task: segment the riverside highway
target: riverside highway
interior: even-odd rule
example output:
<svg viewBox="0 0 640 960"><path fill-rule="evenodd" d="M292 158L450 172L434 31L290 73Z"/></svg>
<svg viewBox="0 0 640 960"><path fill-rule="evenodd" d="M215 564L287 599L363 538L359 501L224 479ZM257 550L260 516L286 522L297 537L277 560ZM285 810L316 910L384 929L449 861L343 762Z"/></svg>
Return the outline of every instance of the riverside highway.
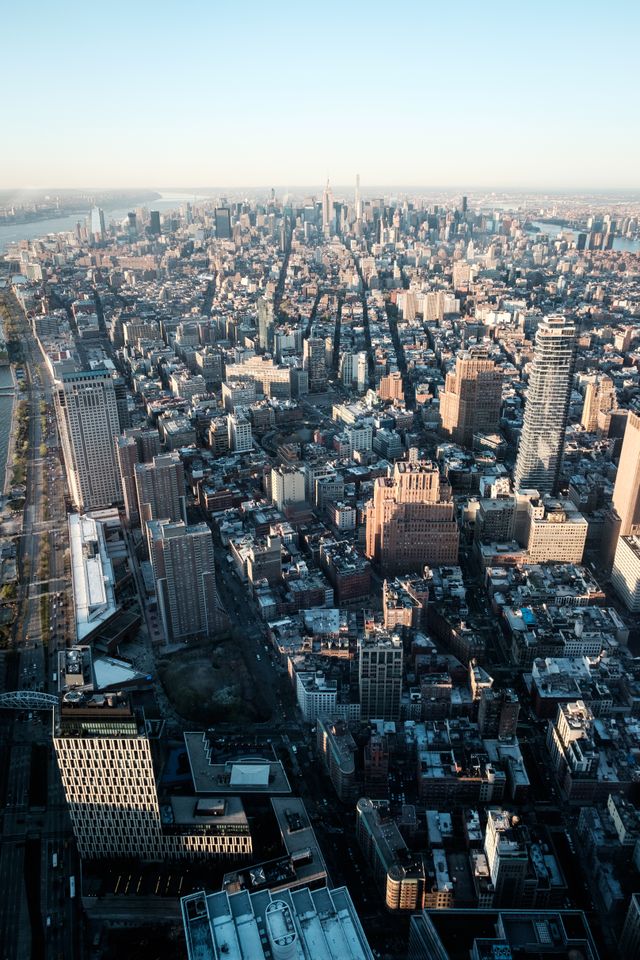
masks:
<svg viewBox="0 0 640 960"><path fill-rule="evenodd" d="M77 873L77 861L70 823L51 743L52 712L35 710L19 712L0 710L0 746L6 773L0 779L0 800L4 809L0 839L0 939L2 960L24 960L54 957L74 958L79 952L77 901L69 899L69 876ZM25 394L30 406L24 521L17 548L20 575L19 612L13 636L14 669L4 671L5 681L13 680L12 688L54 693L58 649L63 649L72 636L65 616L70 608L64 475L58 454L58 443L52 406L52 384L27 321L23 318L20 331L25 365ZM40 556L46 543L50 559L39 577ZM58 868L52 869L52 853L58 854ZM36 780L40 781L42 797L37 797Z"/></svg>

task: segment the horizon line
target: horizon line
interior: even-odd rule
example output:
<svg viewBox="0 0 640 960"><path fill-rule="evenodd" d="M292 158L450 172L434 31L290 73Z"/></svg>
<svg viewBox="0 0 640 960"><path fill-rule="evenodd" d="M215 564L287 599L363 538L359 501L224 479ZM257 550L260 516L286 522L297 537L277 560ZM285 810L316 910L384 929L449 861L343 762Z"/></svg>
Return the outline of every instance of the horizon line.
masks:
<svg viewBox="0 0 640 960"><path fill-rule="evenodd" d="M39 186L0 186L0 192L77 191L119 190L131 192L138 190L152 190L159 191L176 190L188 192L201 191L278 190L323 190L321 182L313 183L279 184L275 183L228 185L230 184L212 185L191 184L187 185L171 184L126 186L87 184L68 186L43 185ZM433 191L437 190L452 191L473 191L513 193L525 192L538 193L627 193L640 193L640 184L636 186L539 186L522 184L509 186L496 184L453 184L377 183L373 182L367 187L360 186L361 193L379 189L393 189ZM337 188L355 188L355 177L353 184L336 182L331 186Z"/></svg>

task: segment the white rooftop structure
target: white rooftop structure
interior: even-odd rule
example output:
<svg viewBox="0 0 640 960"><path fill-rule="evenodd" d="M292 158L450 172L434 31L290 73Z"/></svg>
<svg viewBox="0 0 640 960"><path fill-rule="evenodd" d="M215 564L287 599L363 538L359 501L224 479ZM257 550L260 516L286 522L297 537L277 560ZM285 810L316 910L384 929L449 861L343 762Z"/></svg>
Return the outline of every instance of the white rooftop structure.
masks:
<svg viewBox="0 0 640 960"><path fill-rule="evenodd" d="M115 614L118 608L115 597L115 581L112 562L107 553L103 522L86 515L70 514L68 520L71 562L77 641L83 642Z"/></svg>
<svg viewBox="0 0 640 960"><path fill-rule="evenodd" d="M267 787L269 783L270 767L269 763L257 764L259 763L244 763L240 764L232 764L230 782L231 787L244 786L260 786Z"/></svg>
<svg viewBox="0 0 640 960"><path fill-rule="evenodd" d="M330 890L326 887L316 890L280 891L276 894L266 891L250 894L246 890L230 895L225 891L209 894L202 891L182 898L181 905L189 960L305 960L372 960L373 954L368 944L347 888L343 887Z"/></svg>

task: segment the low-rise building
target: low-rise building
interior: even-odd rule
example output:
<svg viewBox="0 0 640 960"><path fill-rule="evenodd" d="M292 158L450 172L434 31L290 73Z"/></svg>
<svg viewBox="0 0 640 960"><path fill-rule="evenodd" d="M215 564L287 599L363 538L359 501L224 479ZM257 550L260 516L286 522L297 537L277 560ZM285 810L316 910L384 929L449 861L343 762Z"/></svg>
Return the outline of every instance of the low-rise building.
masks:
<svg viewBox="0 0 640 960"><path fill-rule="evenodd" d="M325 572L334 589L334 594L338 605L342 606L359 602L363 602L369 600L371 585L371 570L369 562L364 558L352 544L347 541L324 540L320 546L320 565Z"/></svg>
<svg viewBox="0 0 640 960"><path fill-rule="evenodd" d="M547 743L553 769L563 798L568 803L582 804L606 799L612 791L628 796L640 781L640 766L637 758L640 745L640 731L635 718L596 718L583 701L579 700L559 705L555 721L549 723Z"/></svg>
<svg viewBox="0 0 640 960"><path fill-rule="evenodd" d="M383 599L384 625L386 629L394 630L401 626L410 629L419 629L423 623L429 593L428 582L422 578L415 576L413 577L399 577L392 581L384 579L383 586Z"/></svg>
<svg viewBox="0 0 640 960"><path fill-rule="evenodd" d="M336 680L327 679L323 673L308 671L296 671L296 696L298 705L305 721L312 724L320 717L330 717L335 715L338 692L338 685Z"/></svg>
<svg viewBox="0 0 640 960"><path fill-rule="evenodd" d="M228 414L227 422L228 432L228 442L230 450L237 453L245 453L250 452L253 448L251 424L247 418L239 413Z"/></svg>
<svg viewBox="0 0 640 960"><path fill-rule="evenodd" d="M537 960L541 955L558 960L573 956L589 960L599 960L599 954L585 914L578 910L514 909L495 910L483 908L474 910L458 909L445 911L427 910L411 918L408 960L446 960L449 956L471 957L475 960L507 960L516 956L522 960ZM628 953L623 960L629 960L636 954Z"/></svg>

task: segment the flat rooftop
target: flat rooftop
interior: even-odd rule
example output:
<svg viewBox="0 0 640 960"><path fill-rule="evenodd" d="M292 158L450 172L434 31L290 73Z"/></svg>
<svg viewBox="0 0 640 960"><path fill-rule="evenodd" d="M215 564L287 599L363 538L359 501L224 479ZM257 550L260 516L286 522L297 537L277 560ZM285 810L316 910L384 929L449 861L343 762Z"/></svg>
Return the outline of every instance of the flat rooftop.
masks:
<svg viewBox="0 0 640 960"><path fill-rule="evenodd" d="M579 951L584 960L598 960L599 956L585 914L576 910L483 910L450 909L446 910L426 910L420 917L420 922L426 921L436 932L440 945L445 949L450 960L468 960L474 941L495 941L509 946L515 956L536 960L542 955L548 960L567 960L572 950Z"/></svg>
<svg viewBox="0 0 640 960"><path fill-rule="evenodd" d="M244 890L230 896L224 891L207 895L204 891L182 898L182 912L189 960L265 960L280 955L296 960L368 960L373 957L347 889L343 887L331 890L325 887L315 891L304 889L293 892L284 890L274 896L268 890L251 894Z"/></svg>
<svg viewBox="0 0 640 960"><path fill-rule="evenodd" d="M249 832L248 822L241 799L234 796L219 798L206 799L195 797L172 796L169 803L161 808L163 823L179 826L188 826L201 825L209 827L227 828L235 828L240 832Z"/></svg>
<svg viewBox="0 0 640 960"><path fill-rule="evenodd" d="M118 608L115 598L115 581L112 563L107 552L102 523L86 515L70 514L68 520L71 566L77 639L79 643L88 638L114 615Z"/></svg>
<svg viewBox="0 0 640 960"><path fill-rule="evenodd" d="M63 693L73 689L82 690L91 688L94 676L93 671L95 665L92 661L91 647L83 645L75 645L70 648L58 651L58 692Z"/></svg>
<svg viewBox="0 0 640 960"><path fill-rule="evenodd" d="M93 665L96 688L99 690L123 686L142 681L151 681L151 676L137 671L125 661L109 656L102 656L94 658Z"/></svg>
<svg viewBox="0 0 640 960"><path fill-rule="evenodd" d="M287 855L268 861L231 871L224 876L222 887L230 894L246 889L251 893L266 889L273 891L285 889L297 889L304 886L326 885L327 879L326 868L322 859L318 859L311 848L307 851L300 851L292 856Z"/></svg>
<svg viewBox="0 0 640 960"><path fill-rule="evenodd" d="M206 732L184 733L186 748L196 793L223 795L228 794L291 794L291 788L281 761L262 756L240 756L232 758L220 757L213 747Z"/></svg>
<svg viewBox="0 0 640 960"><path fill-rule="evenodd" d="M271 802L281 835L282 840L288 855L294 858L309 854L311 859L312 868L309 872L309 876L316 873L319 868L328 876L328 871L314 831L311 825L305 805L302 799L297 797L287 797L285 798L273 798Z"/></svg>
<svg viewBox="0 0 640 960"><path fill-rule="evenodd" d="M633 554L635 558L640 559L640 536L631 535L633 536L627 536L621 537L625 544Z"/></svg>

